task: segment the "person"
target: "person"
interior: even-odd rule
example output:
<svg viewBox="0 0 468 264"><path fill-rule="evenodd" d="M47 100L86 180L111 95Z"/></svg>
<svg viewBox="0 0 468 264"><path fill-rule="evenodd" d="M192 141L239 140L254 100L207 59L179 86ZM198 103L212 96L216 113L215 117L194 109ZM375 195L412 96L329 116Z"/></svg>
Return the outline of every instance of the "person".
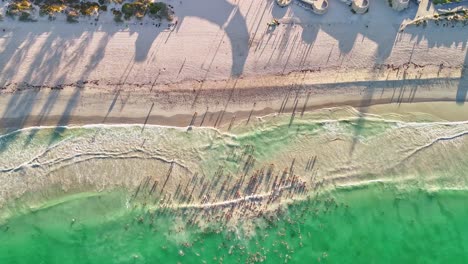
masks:
<svg viewBox="0 0 468 264"><path fill-rule="evenodd" d="M280 25L279 21L277 19L273 19L272 22L268 23L267 22L268 26L276 26Z"/></svg>

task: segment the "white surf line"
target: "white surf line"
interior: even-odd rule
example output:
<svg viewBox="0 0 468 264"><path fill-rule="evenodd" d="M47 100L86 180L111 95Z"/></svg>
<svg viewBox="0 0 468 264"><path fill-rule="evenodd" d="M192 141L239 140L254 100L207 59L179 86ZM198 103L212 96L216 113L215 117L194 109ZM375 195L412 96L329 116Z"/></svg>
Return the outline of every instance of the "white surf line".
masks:
<svg viewBox="0 0 468 264"><path fill-rule="evenodd" d="M268 197L275 196L279 197L279 192L292 188L292 185L286 185L288 186L283 186L277 189L273 190L269 193L258 194L250 195L236 199L219 202L212 203L198 204L188 204L170 205L167 207L174 209L189 209L193 208L198 209L206 209L218 207L225 207L230 205L234 205L244 201L260 201Z"/></svg>
<svg viewBox="0 0 468 264"><path fill-rule="evenodd" d="M405 124L411 126L424 126L437 124L438 125L457 125L468 124L468 120L462 121L437 121L429 122L407 121L389 118L386 118L381 115L369 113L363 113L353 107L347 106L345 107L333 107L321 108L314 111L307 113L314 114L318 114L322 113L326 114L328 112L322 112L322 110L327 111L333 111L329 114L333 114L337 110L351 110L355 115L347 117L343 117L336 119L318 119L312 120L303 118L296 121L301 124L305 122L316 123L335 123L343 121L355 121L362 118L369 121L378 121L382 122L389 123ZM281 116L277 113L271 113L260 116L256 116L256 118L261 120L270 118L272 119L276 117ZM425 113L423 112L414 112L417 113ZM393 114L390 112L386 114ZM412 114L409 111L408 114Z"/></svg>
<svg viewBox="0 0 468 264"><path fill-rule="evenodd" d="M4 173L13 171L17 171L29 166L30 167L38 167L49 166L64 164L64 166L57 167L60 168L81 162L83 162L95 159L130 159L134 158L141 159L155 159L165 163L174 163L191 173L193 173L188 167L188 166L179 161L173 159L171 160L159 155L153 155L150 153L138 149L124 152L113 153L105 152L94 152L76 153L72 155L67 157L48 160L42 163L34 162L37 158L35 158L16 167L12 168L8 168L0 169L0 172ZM130 155L138 152L143 153L147 156ZM83 157L83 158L74 162L68 163L69 161Z"/></svg>
<svg viewBox="0 0 468 264"><path fill-rule="evenodd" d="M9 168L0 168L0 172L2 173L6 172L15 171L22 169L22 168L27 166L29 165L33 166L38 164L34 162L34 161L38 159L42 156L44 155L51 150L58 146L62 143L71 140L72 137L68 137L64 139L51 146L48 147L43 151L39 153L33 157L28 161L26 161L19 165L15 167ZM1 136L0 138L1 140Z"/></svg>
<svg viewBox="0 0 468 264"><path fill-rule="evenodd" d="M26 132L32 130L50 129L63 128L71 130L74 129L105 128L103 129L112 128L141 128L144 124L137 123L129 124L105 124L98 123L94 124L77 125L57 126L34 126L23 128L18 129L5 134L0 134L0 139L7 137L16 133L22 132ZM165 129L171 129L178 130L182 132L186 132L189 126L172 126L152 124L146 124L146 127L160 128ZM225 132L213 127L205 126L200 127L192 127L192 130L201 130L205 129L214 131L221 135L223 135L231 137L235 137L236 135L231 133Z"/></svg>
<svg viewBox="0 0 468 264"><path fill-rule="evenodd" d="M156 159L160 161L161 161L161 159L157 157L150 157L132 156L118 156L114 157L104 156L95 156L91 157L88 157L74 162L68 163L66 163L67 161L62 162L62 164L59 163L58 165L50 170L49 170L42 175L40 176L47 176L54 172L72 165L78 164L84 162L95 159L116 159L114 160L123 159L134 159L132 158L139 159ZM193 172L189 169L178 163L174 162L175 163L187 171L188 173L193 174ZM103 191L105 189L103 189L99 191ZM51 164L54 165L56 164Z"/></svg>
<svg viewBox="0 0 468 264"><path fill-rule="evenodd" d="M452 140L468 135L468 131L464 131L454 135L438 137L434 139L430 142L413 150L412 152L399 162L400 165L402 163L414 155L421 151L430 147L436 143L440 142L441 141L448 141Z"/></svg>
<svg viewBox="0 0 468 264"><path fill-rule="evenodd" d="M353 107L330 107L326 108L322 108L308 113L320 113L320 111L325 110L333 111L342 109L343 110L351 110L358 116L351 116L347 118L331 119L327 119L305 120L314 123L330 123L350 120L350 121L362 118L371 121L379 121L389 123L396 123L412 125L425 125L436 124L447 125L468 124L468 121L445 121L423 122L410 122L394 119L385 119L379 115L366 113L365 115L361 116L359 111ZM145 125L140 123L113 124L109 124L95 123L97 124L73 125L74 124L63 126L34 126L18 129L5 134L0 135L0 139L4 138L16 133L39 129L48 129L63 128L67 129L94 128L127 128L136 127L140 128ZM189 126L174 126L151 124L147 124L146 127L151 127L167 129L173 129L185 132ZM192 127L192 130L207 129L215 131L222 135L233 136L237 135L225 132L213 127L205 126L200 127ZM272 118L279 116L277 113L273 113L260 116L256 116L257 119Z"/></svg>

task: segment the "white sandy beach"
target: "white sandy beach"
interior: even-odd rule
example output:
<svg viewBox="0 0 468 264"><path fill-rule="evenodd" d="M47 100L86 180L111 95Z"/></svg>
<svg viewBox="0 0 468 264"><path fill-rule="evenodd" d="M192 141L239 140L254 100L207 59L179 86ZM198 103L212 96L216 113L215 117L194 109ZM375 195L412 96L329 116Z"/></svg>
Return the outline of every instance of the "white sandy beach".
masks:
<svg viewBox="0 0 468 264"><path fill-rule="evenodd" d="M364 106L376 103L398 103L436 100L465 102L468 83L464 72L468 59L467 50L468 28L461 25L438 26L430 23L427 27L408 26L403 32L399 32L400 26L410 20L434 11L426 0L419 7L414 3L404 12L393 11L385 1L372 1L369 13L362 15L353 14L348 6L338 1L331 1L329 11L320 17L294 4L282 9L271 0L237 1L206 0L192 1L166 1L174 6L176 26L168 29L166 21L159 29L151 19L115 24L110 12L101 14L98 22L85 18L76 24L67 24L62 16L53 22L43 19L30 24L4 19L0 27L0 58L0 86L4 88L0 97L1 126L18 128L29 125L110 122L143 122L185 125L195 113L224 111L229 112L244 111L244 117L254 107L255 113L263 114L283 108L287 111L294 108L295 98L285 99L290 90L301 103L313 108L344 104ZM268 30L267 23L274 17L283 23L274 30ZM169 117L178 114L187 116L183 121L151 117L152 115Z"/></svg>

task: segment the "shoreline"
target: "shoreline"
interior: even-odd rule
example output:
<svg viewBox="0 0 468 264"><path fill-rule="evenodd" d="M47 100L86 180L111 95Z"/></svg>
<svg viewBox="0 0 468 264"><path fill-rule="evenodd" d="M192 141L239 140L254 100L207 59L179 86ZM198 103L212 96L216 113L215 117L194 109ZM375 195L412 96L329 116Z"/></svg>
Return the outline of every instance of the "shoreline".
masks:
<svg viewBox="0 0 468 264"><path fill-rule="evenodd" d="M459 95L468 84L460 71L444 70L438 73L439 78L434 78L435 72L430 70L420 75L418 79L402 79L419 73L419 68L408 68L404 76L399 76L395 70L391 69L369 73L374 79L361 75L361 80L352 80L359 76L354 73L340 75L341 83L323 78L324 72L295 73L281 76L264 76L260 78L248 77L225 81L187 82L154 86L125 84L104 86L90 82L81 87L69 86L62 89L34 88L15 91L0 91L0 132L8 132L30 126L61 126L70 125L135 123L186 127L190 125L220 127L225 124L276 113L301 114L308 111L331 107L350 106L366 113L371 105L396 105L435 102L452 102L462 107L467 98ZM462 120L455 116L453 120ZM452 117L445 116L449 121Z"/></svg>
<svg viewBox="0 0 468 264"><path fill-rule="evenodd" d="M143 116L127 117L111 117L106 119L104 124L102 121L105 116L85 116L73 115L67 117L68 123L60 123L62 116L47 116L47 120L43 121L44 116L39 116L29 115L26 122L20 127L16 118L8 119L6 118L2 119L2 126L0 126L0 131L2 134L9 133L23 129L45 127L57 127L95 125L152 125L173 127L184 128L189 127L193 115L185 114L180 114L171 116L155 115L152 114L147 123L143 123L147 118ZM235 115L239 122L246 121L249 115L250 111L238 111L234 112L225 112L225 118L215 127L212 121L202 126L195 124L198 127L209 127L218 128L222 129L225 125L229 123L233 116ZM427 99L416 100L411 103L403 103L399 105L408 105L415 106L415 111L420 106L430 103L454 103L452 99L429 98ZM359 101L346 101L341 104L327 104L316 106L308 107L306 112L315 110L346 106L356 107L361 106ZM259 118L268 115L278 113L278 109L268 108L254 111L251 118ZM366 107L380 107L385 108L394 105L391 101L385 100L381 100L365 106ZM466 117L449 119L451 118L446 115L447 121L464 121ZM281 113L286 114L291 114L294 108L287 108ZM222 111L207 112L208 115L217 115L222 114ZM197 124L201 118L196 118ZM385 113L392 113L390 112L382 112Z"/></svg>

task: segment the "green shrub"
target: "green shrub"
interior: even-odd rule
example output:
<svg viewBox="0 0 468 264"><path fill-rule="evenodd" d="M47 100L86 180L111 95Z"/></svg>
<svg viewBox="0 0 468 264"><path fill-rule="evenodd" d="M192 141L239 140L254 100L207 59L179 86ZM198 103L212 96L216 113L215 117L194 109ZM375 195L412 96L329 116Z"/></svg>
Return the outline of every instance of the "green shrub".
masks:
<svg viewBox="0 0 468 264"><path fill-rule="evenodd" d="M40 15L51 15L55 13L61 12L65 7L64 5L56 4L44 4L40 6Z"/></svg>
<svg viewBox="0 0 468 264"><path fill-rule="evenodd" d="M148 5L149 12L150 14L155 15L164 8L167 8L164 3L159 2L157 3L153 3L153 2Z"/></svg>
<svg viewBox="0 0 468 264"><path fill-rule="evenodd" d="M79 7L80 13L83 15L90 15L95 11L99 10L99 4L95 2L83 2Z"/></svg>
<svg viewBox="0 0 468 264"><path fill-rule="evenodd" d="M142 1L138 1L131 3L127 3L122 6L122 13L124 14L124 18L126 19L130 19L133 16L135 16L140 19L144 17L145 13L146 13L147 7L146 3Z"/></svg>
<svg viewBox="0 0 468 264"><path fill-rule="evenodd" d="M100 8L100 10L105 12L106 10L107 12L107 5L101 5Z"/></svg>
<svg viewBox="0 0 468 264"><path fill-rule="evenodd" d="M125 19L129 19L133 16L139 19L143 18L149 11L150 16L154 17L165 18L171 20L172 18L169 13L169 10L166 4L160 2L154 3L147 0L138 0L132 3L126 3L122 6L121 10L123 14Z"/></svg>
<svg viewBox="0 0 468 264"><path fill-rule="evenodd" d="M14 1L9 4L7 8L7 12L6 13L11 16L18 15L22 15L22 13L28 11L33 10L33 6L32 5L29 1L25 0L17 0L19 1Z"/></svg>
<svg viewBox="0 0 468 264"><path fill-rule="evenodd" d="M114 17L114 21L118 23L119 23L123 22L122 17L122 12L114 9L115 10L112 10Z"/></svg>
<svg viewBox="0 0 468 264"><path fill-rule="evenodd" d="M133 4L129 3L125 3L122 7L121 11L124 16L125 19L130 19L133 15L135 13L135 9Z"/></svg>
<svg viewBox="0 0 468 264"><path fill-rule="evenodd" d="M166 4L161 2L156 2L158 3L150 3L148 6L150 15L153 16L160 18L164 18L170 21L172 20L172 16L169 13L169 9Z"/></svg>
<svg viewBox="0 0 468 264"><path fill-rule="evenodd" d="M21 14L20 14L18 19L20 20L18 21L27 22L35 22L36 20L35 21L32 17L31 19L31 14L27 12L21 12Z"/></svg>
<svg viewBox="0 0 468 264"><path fill-rule="evenodd" d="M79 14L78 11L74 10L70 10L67 15L67 22L72 23L77 23L78 21Z"/></svg>
<svg viewBox="0 0 468 264"><path fill-rule="evenodd" d="M29 21L30 19L30 14L26 12L22 12L19 17L19 20L25 22L25 21Z"/></svg>

